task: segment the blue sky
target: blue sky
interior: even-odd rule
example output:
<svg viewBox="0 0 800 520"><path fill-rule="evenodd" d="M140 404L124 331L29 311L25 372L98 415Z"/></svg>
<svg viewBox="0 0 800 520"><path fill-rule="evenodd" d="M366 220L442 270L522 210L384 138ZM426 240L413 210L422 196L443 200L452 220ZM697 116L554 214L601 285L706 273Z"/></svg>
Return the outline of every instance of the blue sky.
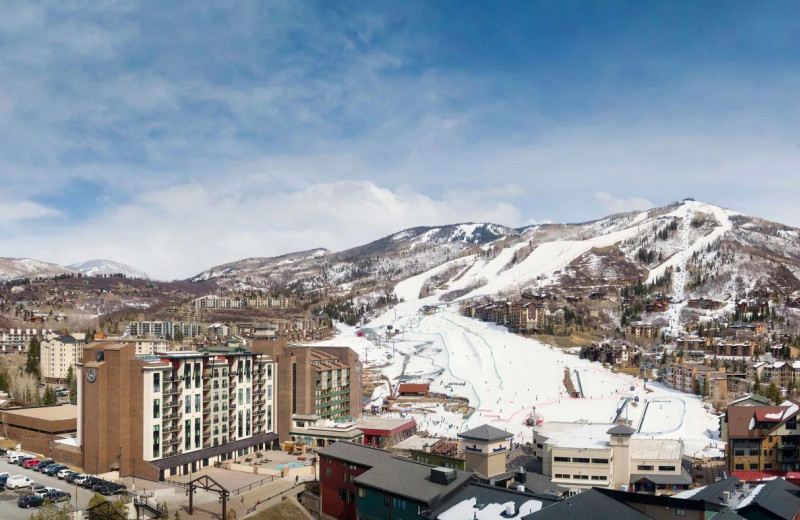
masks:
<svg viewBox="0 0 800 520"><path fill-rule="evenodd" d="M160 278L185 277L214 264L251 256L266 256L314 247L344 249L410 226L487 220L513 226L545 220L568 222L598 218L610 212L644 208L689 196L800 227L800 211L794 201L800 182L800 5L795 2L192 2L74 2L3 2L0 10L0 254L67 263L100 257L128 262Z"/></svg>

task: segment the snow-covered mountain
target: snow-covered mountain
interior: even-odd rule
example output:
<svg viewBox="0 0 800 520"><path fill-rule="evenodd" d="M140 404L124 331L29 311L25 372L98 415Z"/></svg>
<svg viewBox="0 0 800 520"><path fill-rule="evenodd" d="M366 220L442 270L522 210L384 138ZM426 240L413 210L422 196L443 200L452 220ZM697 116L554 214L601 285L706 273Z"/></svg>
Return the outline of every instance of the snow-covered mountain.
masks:
<svg viewBox="0 0 800 520"><path fill-rule="evenodd" d="M70 273L70 270L62 266L29 258L0 258L0 282L24 278L47 277Z"/></svg>
<svg viewBox="0 0 800 520"><path fill-rule="evenodd" d="M110 260L100 259L96 259L70 265L66 266L68 270L79 272L89 276L117 274L123 274L128 277L141 278L149 278L146 273L126 264Z"/></svg>
<svg viewBox="0 0 800 520"><path fill-rule="evenodd" d="M576 293L598 290L615 291L621 286L638 282L663 283L659 290L680 298L705 297L730 301L762 288L780 294L800 293L800 230L746 215L713 205L689 199L651 210L612 215L599 220L573 224L546 224L514 229L491 223L472 223L407 229L353 249L337 252L318 249L269 258L252 258L215 267L197 275L192 280L216 279L223 284L257 287L289 287L345 293L361 293L394 287L398 282L418 275L422 280L420 290L437 292L446 299L499 294L512 294L540 286Z"/></svg>

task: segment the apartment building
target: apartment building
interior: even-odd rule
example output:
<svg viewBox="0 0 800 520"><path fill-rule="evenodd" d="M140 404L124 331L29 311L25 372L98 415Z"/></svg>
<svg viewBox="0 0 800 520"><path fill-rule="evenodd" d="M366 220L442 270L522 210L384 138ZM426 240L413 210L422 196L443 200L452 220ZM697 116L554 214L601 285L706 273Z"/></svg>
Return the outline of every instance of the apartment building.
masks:
<svg viewBox="0 0 800 520"><path fill-rule="evenodd" d="M238 309L246 307L257 308L289 308L294 306L294 299L288 297L282 296L258 298L225 298L213 295L207 295L191 301L193 309Z"/></svg>
<svg viewBox="0 0 800 520"><path fill-rule="evenodd" d="M11 328L0 332L0 350L5 353L8 352L22 352L26 350L32 338L42 336L49 332L45 329L27 329Z"/></svg>
<svg viewBox="0 0 800 520"><path fill-rule="evenodd" d="M534 456L542 462L542 473L552 478L553 483L573 489L583 489L591 487L602 487L612 489L624 488L639 491L665 493L687 488L692 484L691 476L681 467L682 447L680 441L674 440L634 437L635 430L622 424L550 422L542 425L534 433Z"/></svg>
<svg viewBox="0 0 800 520"><path fill-rule="evenodd" d="M797 471L800 467L800 434L797 423L798 404L787 402L780 406L736 405L728 407L721 423L721 439L727 442L726 461L730 471Z"/></svg>
<svg viewBox="0 0 800 520"><path fill-rule="evenodd" d="M284 338L256 339L251 341L251 349L253 353L263 354L275 361L277 373L281 383L277 393L278 407L277 431L281 442L290 440L293 418L296 414L317 416L323 420L339 421L359 418L361 414L362 385L361 380L362 363L355 352L347 347L313 347L289 346Z"/></svg>
<svg viewBox="0 0 800 520"><path fill-rule="evenodd" d="M121 342L126 343L133 343L135 346L135 354L138 356L150 355L151 356L156 355L157 352L164 352L174 350L173 346L167 340L155 338L135 338L137 339L114 337L105 337L101 339L95 339L96 342L104 343L108 344Z"/></svg>
<svg viewBox="0 0 800 520"><path fill-rule="evenodd" d="M83 468L88 472L97 474L119 469L121 476L131 475L152 480L162 480L166 477L186 474L211 464L266 448L275 441L275 388L277 377L273 360L265 355L241 349L208 350L201 352L165 352L154 355L137 355L134 343L92 343L84 349L83 363L79 365L78 390L79 397L78 440L83 452Z"/></svg>
<svg viewBox="0 0 800 520"><path fill-rule="evenodd" d="M715 368L706 364L681 361L666 366L664 383L674 389L688 393L701 394L705 388L707 396L715 400L728 398L728 380L725 367Z"/></svg>
<svg viewBox="0 0 800 520"><path fill-rule="evenodd" d="M85 344L85 333L75 333L71 334L64 332L50 332L45 335L40 345L40 372L43 380L52 383L65 383L70 366L74 370L83 357L83 351Z"/></svg>
<svg viewBox="0 0 800 520"><path fill-rule="evenodd" d="M124 335L132 337L153 337L161 339L174 338L181 334L185 338L192 338L198 336L201 331L200 323L194 322L151 321L150 321L133 321L126 324Z"/></svg>

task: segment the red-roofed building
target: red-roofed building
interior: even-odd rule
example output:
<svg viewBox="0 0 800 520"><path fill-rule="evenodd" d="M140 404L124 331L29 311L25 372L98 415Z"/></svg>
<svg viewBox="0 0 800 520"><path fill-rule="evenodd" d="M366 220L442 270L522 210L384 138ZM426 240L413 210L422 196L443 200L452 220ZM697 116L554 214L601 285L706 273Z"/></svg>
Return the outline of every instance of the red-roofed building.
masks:
<svg viewBox="0 0 800 520"><path fill-rule="evenodd" d="M398 419L376 418L365 417L359 425L359 429L364 433L364 444L385 449L389 449L396 444L416 434L417 429L417 425L414 419Z"/></svg>
<svg viewBox="0 0 800 520"><path fill-rule="evenodd" d="M721 431L722 440L727 441L726 458L728 467L731 472L783 472L800 470L800 430L797 423L798 405L792 403L785 406L729 406L723 419Z"/></svg>
<svg viewBox="0 0 800 520"><path fill-rule="evenodd" d="M422 384L412 383L403 383L398 386L398 396L424 396L428 394L430 390L430 385L427 383Z"/></svg>

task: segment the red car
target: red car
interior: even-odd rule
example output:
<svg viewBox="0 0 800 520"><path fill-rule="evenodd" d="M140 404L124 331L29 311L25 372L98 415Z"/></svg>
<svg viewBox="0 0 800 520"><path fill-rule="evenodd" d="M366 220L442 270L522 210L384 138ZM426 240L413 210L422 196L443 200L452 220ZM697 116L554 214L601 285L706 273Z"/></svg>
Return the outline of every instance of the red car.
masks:
<svg viewBox="0 0 800 520"><path fill-rule="evenodd" d="M38 459L27 459L22 463L23 467L28 468L30 468L35 465L39 463L41 461Z"/></svg>

